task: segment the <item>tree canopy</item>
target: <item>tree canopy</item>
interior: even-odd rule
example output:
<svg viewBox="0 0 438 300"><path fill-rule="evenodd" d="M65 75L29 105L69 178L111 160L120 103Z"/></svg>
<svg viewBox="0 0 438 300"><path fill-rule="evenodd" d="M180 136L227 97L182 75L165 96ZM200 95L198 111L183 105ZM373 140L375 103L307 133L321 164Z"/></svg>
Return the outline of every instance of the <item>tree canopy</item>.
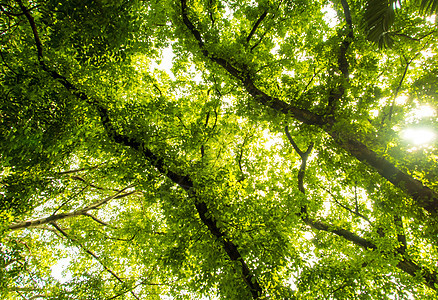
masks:
<svg viewBox="0 0 438 300"><path fill-rule="evenodd" d="M0 298L12 299L436 299L438 287L438 144L434 139L420 144L421 132L438 133L438 63L436 59L438 34L434 15L428 15L412 1L403 2L390 24L391 47L380 47L372 37L376 19L364 0L280 0L174 0L154 1L126 0L1 0L0 5L0 165ZM422 7L436 9L435 1L422 1Z"/></svg>

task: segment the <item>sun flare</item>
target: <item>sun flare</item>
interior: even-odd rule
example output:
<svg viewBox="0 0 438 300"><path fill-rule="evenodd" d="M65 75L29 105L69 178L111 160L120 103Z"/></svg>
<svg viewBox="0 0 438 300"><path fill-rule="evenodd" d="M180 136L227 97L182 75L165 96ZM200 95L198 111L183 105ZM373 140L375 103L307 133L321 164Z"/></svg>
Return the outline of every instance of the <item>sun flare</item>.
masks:
<svg viewBox="0 0 438 300"><path fill-rule="evenodd" d="M404 129L403 135L402 133L403 138L413 144L418 145L424 145L429 144L434 140L436 136L435 132L428 128L409 128L405 130Z"/></svg>

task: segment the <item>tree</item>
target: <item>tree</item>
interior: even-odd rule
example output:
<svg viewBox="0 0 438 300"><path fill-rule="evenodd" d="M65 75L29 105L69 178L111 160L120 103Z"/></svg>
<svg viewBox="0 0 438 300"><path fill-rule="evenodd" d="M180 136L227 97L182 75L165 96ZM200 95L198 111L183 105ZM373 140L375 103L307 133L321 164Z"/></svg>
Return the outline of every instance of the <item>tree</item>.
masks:
<svg viewBox="0 0 438 300"><path fill-rule="evenodd" d="M366 39L366 1L186 1L30 1L17 0L1 2L1 169L1 296L6 299L160 299L164 296L179 299L219 298L230 299L363 299L408 298L435 299L437 295L437 144L414 145L402 138L406 129L426 127L436 132L437 76L435 24L404 4L400 9L392 49L379 49ZM174 52L171 71L155 67L163 52ZM64 281L52 271L65 263ZM330 10L336 13L334 25L327 17Z"/></svg>
<svg viewBox="0 0 438 300"><path fill-rule="evenodd" d="M393 45L393 37L395 35L402 36L406 38L412 38L410 36L400 32L402 30L393 31L389 30L394 22L395 16L396 8L406 4L402 3L402 1L392 0L372 0L367 3L365 14L366 26L368 33L368 39L379 44L380 47L387 47ZM407 3L411 6L411 10L424 12L428 14L432 15L438 12L438 1L434 0L423 0L419 1L412 1L412 3ZM403 24L404 20L400 23Z"/></svg>

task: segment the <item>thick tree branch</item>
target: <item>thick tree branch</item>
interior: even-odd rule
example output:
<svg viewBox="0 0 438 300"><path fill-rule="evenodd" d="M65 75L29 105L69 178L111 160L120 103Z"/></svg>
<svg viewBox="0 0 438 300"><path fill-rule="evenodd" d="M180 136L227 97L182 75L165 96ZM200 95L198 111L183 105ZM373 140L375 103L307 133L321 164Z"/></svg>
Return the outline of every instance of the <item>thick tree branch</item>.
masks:
<svg viewBox="0 0 438 300"><path fill-rule="evenodd" d="M303 205L300 210L299 215L304 223L317 230L333 233L357 245L369 250L378 250L378 247L372 242L350 231L309 217L308 213L307 206ZM414 277L419 276L419 275L425 280L425 284L431 288L437 291L438 281L438 277L436 272L432 272L427 268L422 267L416 264L405 256L405 248L399 246L392 254L397 255L401 255L402 259L398 262L397 267L407 273ZM290 136L286 126L286 133L293 147L300 156L302 160L301 166L298 175L298 184L300 192L304 195L306 194L303 181L305 175L306 161L311 150L312 144L310 145L305 153L298 148L296 144Z"/></svg>
<svg viewBox="0 0 438 300"><path fill-rule="evenodd" d="M43 59L43 52L41 40L40 40L34 20L30 12L23 4L21 0L16 0L20 8L28 20L31 26L32 31L34 36L35 43L37 48L38 59L40 63L44 64Z"/></svg>
<svg viewBox="0 0 438 300"><path fill-rule="evenodd" d="M242 277L250 290L254 299L257 299L262 293L262 289L246 263L243 259L236 245L225 237L225 233L219 228L216 221L211 216L206 203L202 201L197 197L196 190L193 189L194 184L191 178L186 175L181 175L168 169L163 159L158 157L141 142L133 138L117 133L112 124L108 115L108 111L100 106L101 120L109 136L112 137L115 142L138 151L144 155L158 171L166 176L196 199L195 206L201 220L208 228L211 234L221 241L224 249L230 259L240 263L242 270Z"/></svg>
<svg viewBox="0 0 438 300"><path fill-rule="evenodd" d="M338 60L339 68L342 73L344 77L344 78L348 80L349 76L349 66L348 61L346 57L346 54L349 47L353 38L354 38L352 20L349 6L347 1L345 0L341 0L341 2L344 12L345 20L347 24L347 33L345 38L344 39L340 48L340 52L338 58Z"/></svg>
<svg viewBox="0 0 438 300"><path fill-rule="evenodd" d="M366 145L352 137L347 133L341 131L328 125L325 129L328 134L336 141L339 146L347 151L359 160L366 163L371 166L374 170L391 183L405 192L415 201L418 206L423 208L435 217L438 212L438 195L428 187L423 185L422 182L403 172L390 162L373 151L369 149Z"/></svg>
<svg viewBox="0 0 438 300"><path fill-rule="evenodd" d="M249 288L254 299L259 298L262 293L262 289L246 263L243 259L236 245L225 237L225 234L219 228L216 222L211 216L206 203L197 199L196 192L193 188L194 184L191 178L185 175L181 175L168 169L163 158L156 156L143 142L131 137L118 133L111 121L108 109L99 104L98 102L88 97L86 94L79 90L70 82L66 78L55 71L50 70L46 65L44 61L42 44L38 36L37 28L33 18L26 9L20 0L16 0L20 2L20 7L25 14L33 31L36 45L39 63L42 69L48 73L51 77L59 82L77 98L95 106L99 114L101 122L108 136L116 143L130 148L140 153L162 174L166 176L196 199L195 206L200 218L214 236L221 241L224 249L230 259L239 262L241 266L242 276L245 282ZM198 41L200 46L204 46L202 40L198 32ZM52 219L48 222L52 223L56 220ZM193 30L195 36L197 31ZM88 210L94 208L90 206Z"/></svg>
<svg viewBox="0 0 438 300"><path fill-rule="evenodd" d="M345 21L347 25L347 31L343 40L340 46L338 57L338 67L341 72L343 76L345 81L348 82L350 74L349 73L349 65L347 57L347 52L349 48L354 37L353 32L352 20L349 6L347 0L341 0L342 5L344 13ZM326 114L329 116L333 115L338 103L343 96L345 91L344 83L340 82L336 88L331 89L329 94L328 101L327 110Z"/></svg>
<svg viewBox="0 0 438 300"><path fill-rule="evenodd" d="M299 108L289 104L277 98L268 95L255 86L253 79L247 74L241 72L229 62L222 58L217 57L212 53L205 49L201 34L190 21L187 15L187 7L186 0L181 0L182 8L182 17L185 24L197 41L203 55L208 59L223 67L231 75L241 82L248 93L253 97L255 101L278 112L291 116L300 121L306 124L319 126L331 136L337 144L359 160L368 164L383 177L397 187L403 190L415 201L418 206L423 208L430 213L436 216L438 212L438 195L428 187L423 185L420 181L405 173L400 170L393 164L370 149L364 144L351 135L348 131L336 126L333 120L327 119L308 110ZM345 45L349 44L348 39Z"/></svg>

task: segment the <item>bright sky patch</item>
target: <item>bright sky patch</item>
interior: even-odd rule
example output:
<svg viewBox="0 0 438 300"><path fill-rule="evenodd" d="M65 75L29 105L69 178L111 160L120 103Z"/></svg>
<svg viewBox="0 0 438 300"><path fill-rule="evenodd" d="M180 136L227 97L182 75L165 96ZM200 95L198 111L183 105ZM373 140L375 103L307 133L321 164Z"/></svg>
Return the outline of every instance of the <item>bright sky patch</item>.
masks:
<svg viewBox="0 0 438 300"><path fill-rule="evenodd" d="M430 129L426 128L407 128L402 134L403 138L408 141L416 145L423 145L431 143L435 138L437 134Z"/></svg>

